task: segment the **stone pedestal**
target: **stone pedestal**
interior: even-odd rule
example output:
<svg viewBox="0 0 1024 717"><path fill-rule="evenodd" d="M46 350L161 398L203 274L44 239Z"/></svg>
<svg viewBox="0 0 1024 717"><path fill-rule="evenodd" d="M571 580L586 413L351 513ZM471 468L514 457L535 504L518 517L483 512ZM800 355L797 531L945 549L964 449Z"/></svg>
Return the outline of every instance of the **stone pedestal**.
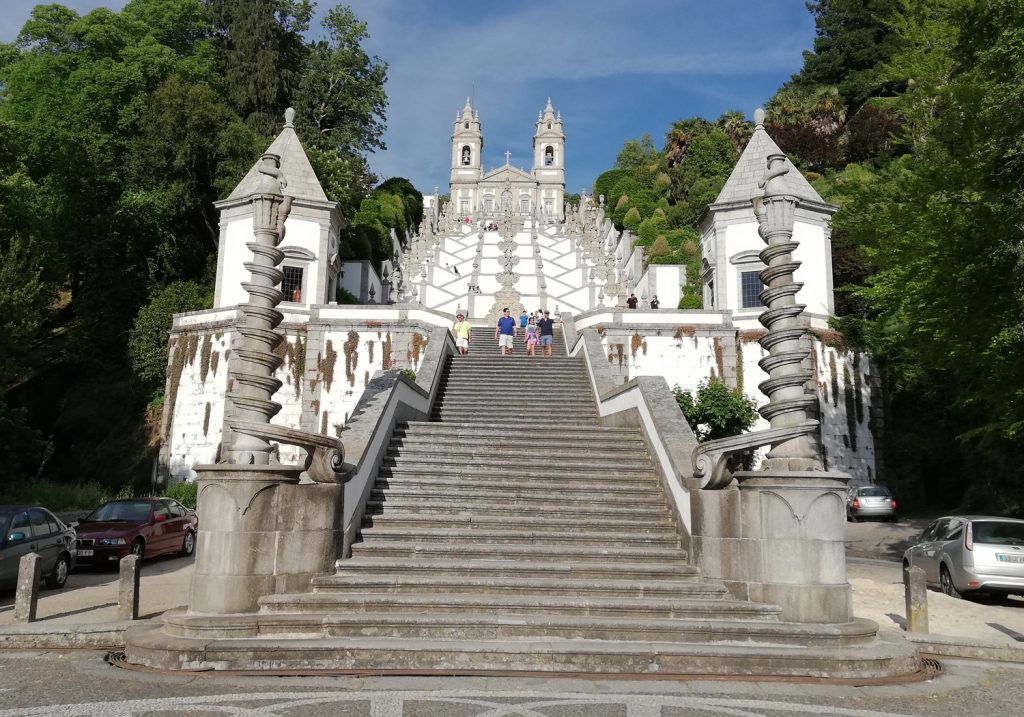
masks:
<svg viewBox="0 0 1024 717"><path fill-rule="evenodd" d="M219 464L194 467L198 475L198 511L200 522L189 612L193 614L234 614L257 611L260 598L272 594L309 591L312 577L333 572L342 542L343 484L299 484L300 466Z"/></svg>
<svg viewBox="0 0 1024 717"><path fill-rule="evenodd" d="M846 574L844 541L846 474L833 472L763 471L735 472L736 482L721 491L691 490L694 561L709 579L723 581L736 598L780 605L783 620L812 623L844 623L852 620L852 598Z"/></svg>

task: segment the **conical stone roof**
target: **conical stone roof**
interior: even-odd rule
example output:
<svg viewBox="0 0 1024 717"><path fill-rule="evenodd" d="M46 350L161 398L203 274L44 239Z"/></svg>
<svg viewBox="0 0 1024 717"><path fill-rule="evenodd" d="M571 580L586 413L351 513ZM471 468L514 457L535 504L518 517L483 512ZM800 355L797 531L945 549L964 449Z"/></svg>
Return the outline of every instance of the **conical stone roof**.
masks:
<svg viewBox="0 0 1024 717"><path fill-rule="evenodd" d="M280 166L287 183L284 194L299 200L330 203L294 130L294 110L289 108L285 115L286 123L282 131L265 152L280 155ZM257 191L260 175L258 171L259 159L225 201L244 199Z"/></svg>
<svg viewBox="0 0 1024 717"><path fill-rule="evenodd" d="M755 114L755 131L733 170L713 205L740 202L748 202L756 195L763 194L763 189L758 187L758 183L765 175L767 168L766 158L771 154L785 154L765 131L763 123L765 113L759 109ZM783 178L784 193L821 204L827 204L818 193L787 157L786 165L790 170Z"/></svg>

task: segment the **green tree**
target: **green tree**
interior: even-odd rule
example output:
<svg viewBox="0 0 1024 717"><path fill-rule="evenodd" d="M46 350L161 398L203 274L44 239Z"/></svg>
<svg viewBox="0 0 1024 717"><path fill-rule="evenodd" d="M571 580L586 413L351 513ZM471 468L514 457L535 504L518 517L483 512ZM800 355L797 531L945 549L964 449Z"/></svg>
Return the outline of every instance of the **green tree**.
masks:
<svg viewBox="0 0 1024 717"><path fill-rule="evenodd" d="M653 141L647 132L639 140L628 140L618 154L615 163L615 169L633 171L657 164L660 159L660 155L654 145Z"/></svg>
<svg viewBox="0 0 1024 717"><path fill-rule="evenodd" d="M385 127L387 64L377 57L369 57L361 44L369 37L365 23L359 20L349 7L339 5L328 12L322 24L326 37L309 45L304 67L295 97L296 114L310 129L304 135L310 143L323 149L332 149L340 153L359 152L385 148L382 138Z"/></svg>
<svg viewBox="0 0 1024 717"><path fill-rule="evenodd" d="M193 282L175 282L155 292L146 305L141 308L134 321L128 342L128 349L134 374L144 384L153 390L162 391L168 359L168 337L174 314L208 308L212 303L212 293L209 288Z"/></svg>

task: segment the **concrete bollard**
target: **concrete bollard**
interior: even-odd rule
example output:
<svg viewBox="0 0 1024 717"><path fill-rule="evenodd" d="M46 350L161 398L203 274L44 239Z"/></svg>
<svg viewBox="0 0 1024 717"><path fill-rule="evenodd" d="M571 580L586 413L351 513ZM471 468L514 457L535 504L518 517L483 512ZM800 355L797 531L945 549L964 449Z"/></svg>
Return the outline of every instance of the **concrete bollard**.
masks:
<svg viewBox="0 0 1024 717"><path fill-rule="evenodd" d="M25 555L20 559L13 620L17 623L30 623L36 620L38 596L41 577L41 556L34 551Z"/></svg>
<svg viewBox="0 0 1024 717"><path fill-rule="evenodd" d="M120 560L119 567L120 572L118 602L118 619L123 620L136 620L139 616L140 581L141 573L139 555L128 555Z"/></svg>
<svg viewBox="0 0 1024 717"><path fill-rule="evenodd" d="M927 589L924 571L919 567L912 567L904 571L905 600L906 610L906 628L907 632L924 633L929 633L928 618Z"/></svg>

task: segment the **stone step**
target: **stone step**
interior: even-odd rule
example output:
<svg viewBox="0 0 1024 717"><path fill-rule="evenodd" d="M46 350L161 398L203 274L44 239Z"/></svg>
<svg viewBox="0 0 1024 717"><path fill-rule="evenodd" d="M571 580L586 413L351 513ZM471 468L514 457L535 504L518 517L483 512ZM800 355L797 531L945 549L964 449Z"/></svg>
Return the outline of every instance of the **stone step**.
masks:
<svg viewBox="0 0 1024 717"><path fill-rule="evenodd" d="M399 455L387 454L384 459L383 466L399 466L410 469L414 466L423 468L429 472L441 466L450 473L457 474L463 469L482 472L491 471L496 475L508 475L518 470L534 469L547 472L553 476L564 471L598 474L619 471L624 475L645 477L652 474L652 465L648 459L604 457L591 460L574 456L570 458L556 453L540 454L525 450L517 455L492 453L464 456L419 453L412 451Z"/></svg>
<svg viewBox="0 0 1024 717"><path fill-rule="evenodd" d="M729 598L728 590L722 585L691 580L578 579L559 577L507 577L463 575L349 574L342 567L337 574L313 579L314 592L354 591L359 592L416 594L470 594L489 595L498 594L573 597L628 597L635 598L692 599L697 598L713 601Z"/></svg>
<svg viewBox="0 0 1024 717"><path fill-rule="evenodd" d="M431 616L468 613L497 614L507 617L526 615L564 615L633 618L725 619L746 620L778 620L782 608L770 605L720 598L716 600L612 597L575 597L493 594L480 595L405 593L360 593L352 591L332 591L287 595L271 595L260 600L261 611L334 614L429 612Z"/></svg>
<svg viewBox="0 0 1024 717"><path fill-rule="evenodd" d="M647 476L624 476L618 473L593 474L557 473L547 470L536 470L529 473L517 472L516 483L522 487L557 490L574 489L613 493L623 490L647 489L660 492L660 484L653 473ZM404 469L398 465L390 468L383 468L377 476L385 482L380 485L399 486L404 484L421 485L428 490L449 485L472 485L484 487L504 487L509 482L503 478L495 478L492 472L470 473L460 470L457 475L440 467L431 472Z"/></svg>
<svg viewBox="0 0 1024 717"><path fill-rule="evenodd" d="M524 449L539 449L556 448L564 451L571 447L571 442L578 440L587 441L587 445L600 446L601 450L611 452L628 451L647 454L646 444L638 436L628 437L594 435L583 431L570 435L554 435L547 433L538 435L512 436L506 431L482 431L476 434L460 431L429 433L419 431L397 430L392 435L392 445L398 444L404 447L437 446L441 440L444 446L459 447L473 447L498 443L510 442Z"/></svg>
<svg viewBox="0 0 1024 717"><path fill-rule="evenodd" d="M583 401L593 403L592 394L589 385L577 387L567 387L563 381L548 382L531 381L515 389L507 385L500 384L487 386L482 385L443 387L437 394L439 399L448 400L504 400L525 395L519 391L534 392L543 390L543 397L546 402L564 401L569 403Z"/></svg>
<svg viewBox="0 0 1024 717"><path fill-rule="evenodd" d="M498 411L528 414L546 412L557 409L560 414L595 414L595 402L585 397L562 401L549 398L539 387L534 395L525 395L521 394L504 396L458 397L441 397L434 409L453 411Z"/></svg>
<svg viewBox="0 0 1024 717"><path fill-rule="evenodd" d="M583 489L552 490L544 488L520 487L511 482L501 487L478 486L473 484L447 487L442 491L422 489L415 485L401 484L385 486L378 483L371 490L371 499L391 502L399 498L422 499L433 496L461 501L465 500L516 505L521 511L534 510L537 503L563 503L574 508L599 507L612 503L624 507L648 506L653 508L665 505L665 500L660 493L649 489L616 493L613 500L606 499L605 494Z"/></svg>
<svg viewBox="0 0 1024 717"><path fill-rule="evenodd" d="M440 459L457 472L458 464L452 466L452 461L469 464L488 464L550 467L554 475L574 467L585 469L589 466L599 466L603 463L609 463L616 467L651 471L651 463L647 455L639 451L625 449L620 451L597 450L583 457L568 457L566 447L557 448L535 448L526 441L518 448L511 441L504 445L477 446L462 444L429 446L423 445L390 445L387 453L389 457L418 462Z"/></svg>
<svg viewBox="0 0 1024 717"><path fill-rule="evenodd" d="M468 438L509 438L509 432L502 427L487 427L472 423L462 423L454 422L442 424L427 422L411 422L397 425L395 435L422 437L432 440L438 439L447 440L451 437ZM540 431L534 435L547 440L599 440L605 442L631 441L646 446L638 430L634 428L620 428L599 426L576 429L560 423L539 423Z"/></svg>
<svg viewBox="0 0 1024 717"><path fill-rule="evenodd" d="M525 560L541 560L568 561L606 565L615 562L626 563L631 567L638 563L651 562L685 565L685 552L680 548L654 547L617 547L575 546L537 543L528 545L498 544L475 542L471 544L409 541L393 541L388 543L376 542L355 543L352 547L352 554L367 558L402 557L444 558L456 560L482 559Z"/></svg>
<svg viewBox="0 0 1024 717"><path fill-rule="evenodd" d="M364 516L364 524L375 526L415 527L419 526L442 527L454 527L468 529L489 529L501 527L520 529L551 527L563 529L598 530L655 529L676 530L675 525L667 513L662 519L645 516L634 518L626 516L619 518L602 517L598 518L579 517L553 518L535 516L501 515L492 515L484 513L424 514L400 512L391 509L385 514Z"/></svg>
<svg viewBox="0 0 1024 717"><path fill-rule="evenodd" d="M591 531L556 529L472 529L425 527L407 528L386 526L365 528L361 532L363 541L367 544L425 542L455 543L462 541L478 541L490 544L513 545L527 545L536 544L611 547L658 547L681 549L678 533L668 530L630 531Z"/></svg>
<svg viewBox="0 0 1024 717"><path fill-rule="evenodd" d="M497 503L489 498L471 498L461 497L457 500L442 496L425 496L421 494L406 494L388 493L386 504L387 511L395 510L400 512L436 515L467 511L475 513L522 515L536 514L554 518L577 517L591 519L628 517L662 519L671 515L664 502L660 504L649 503L645 504L609 505L607 501L575 502L570 504L548 500L525 501L530 511L524 511L523 501L512 502L506 501ZM381 515L385 511L384 492L378 492L370 496L367 504L367 515Z"/></svg>
<svg viewBox="0 0 1024 717"><path fill-rule="evenodd" d="M613 562L595 563L572 560L514 559L494 557L459 559L428 557L364 557L355 554L351 558L338 560L336 564L337 576L360 575L394 575L432 577L525 579L536 578L561 580L578 579L601 579L643 581L672 581L701 582L701 574L698 568L683 561L654 561L632 564ZM330 580L332 576L317 579Z"/></svg>
<svg viewBox="0 0 1024 717"><path fill-rule="evenodd" d="M835 626L800 625L762 622L756 641L734 631L721 632L724 639L716 639L718 624L703 620L704 639L696 642L639 640L537 639L531 636L520 639L426 639L349 636L331 637L332 622L338 622L338 630L348 634L352 621L346 616L299 615L264 613L225 616L191 615L181 609L162 615L163 625L141 626L133 631L127 649L127 660L163 669L316 670L438 671L471 674L492 670L504 673L542 669L552 672L684 675L823 676L864 679L914 673L919 667L917 653L902 643L873 640L877 626L866 619ZM510 621L504 616L492 616L493 623ZM357 616L368 626L372 623L365 614ZM397 613L382 618L395 623Z"/></svg>
<svg viewBox="0 0 1024 717"><path fill-rule="evenodd" d="M461 409L446 408L442 406L434 409L431 417L442 422L449 420L467 421L474 420L485 423L495 423L500 424L510 421L516 421L520 424L532 425L532 417L529 413L538 413L536 407L529 412L512 409L492 408L484 409L480 408L474 409L469 408ZM596 425L598 421L596 411L592 408L588 410L559 410L558 415L564 420L573 424ZM549 414L553 412L551 408L541 406L541 411Z"/></svg>

